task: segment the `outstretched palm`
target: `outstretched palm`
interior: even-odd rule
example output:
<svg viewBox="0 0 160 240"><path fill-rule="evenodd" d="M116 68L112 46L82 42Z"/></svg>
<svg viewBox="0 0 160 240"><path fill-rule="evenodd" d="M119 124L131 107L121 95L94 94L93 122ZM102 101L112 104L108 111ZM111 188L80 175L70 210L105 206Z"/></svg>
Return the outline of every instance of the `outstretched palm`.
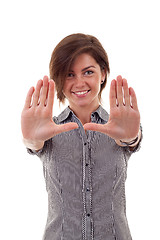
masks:
<svg viewBox="0 0 160 240"><path fill-rule="evenodd" d="M132 140L138 135L140 124L140 116L137 104L137 101L135 93L133 89L128 87L127 81L120 76L119 77L118 75L117 80L112 80L110 90L110 114L109 119L107 123L103 125L102 124L88 123L84 125L84 130L89 130L98 131L106 134L112 138L116 140L128 141Z"/></svg>
<svg viewBox="0 0 160 240"><path fill-rule="evenodd" d="M39 80L35 90L32 86L29 91L27 95L24 108L22 112L21 119L21 126L22 130L23 138L26 139L31 142L37 143L37 145L42 147L45 141L49 139L57 134L77 128L79 126L75 123L70 123L59 125L55 124L53 120L52 119L52 113L54 97L54 84L53 80L49 80L47 76L46 76L42 79L44 80Z"/></svg>

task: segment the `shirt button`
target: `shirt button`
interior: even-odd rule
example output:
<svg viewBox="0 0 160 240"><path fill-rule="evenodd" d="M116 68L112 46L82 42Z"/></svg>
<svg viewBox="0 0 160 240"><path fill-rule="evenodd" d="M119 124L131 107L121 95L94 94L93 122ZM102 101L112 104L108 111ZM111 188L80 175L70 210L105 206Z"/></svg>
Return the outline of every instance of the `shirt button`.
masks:
<svg viewBox="0 0 160 240"><path fill-rule="evenodd" d="M90 217L90 214L88 212L87 217Z"/></svg>
<svg viewBox="0 0 160 240"><path fill-rule="evenodd" d="M86 191L89 192L91 190L88 188L86 188Z"/></svg>
<svg viewBox="0 0 160 240"><path fill-rule="evenodd" d="M86 141L84 144L85 145L87 145Z"/></svg>
<svg viewBox="0 0 160 240"><path fill-rule="evenodd" d="M86 167L90 164L86 163Z"/></svg>

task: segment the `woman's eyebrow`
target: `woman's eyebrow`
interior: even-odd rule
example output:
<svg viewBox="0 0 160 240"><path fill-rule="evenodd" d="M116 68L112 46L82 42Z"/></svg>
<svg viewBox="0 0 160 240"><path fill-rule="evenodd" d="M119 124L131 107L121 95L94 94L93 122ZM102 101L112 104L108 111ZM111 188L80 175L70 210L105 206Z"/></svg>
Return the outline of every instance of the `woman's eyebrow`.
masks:
<svg viewBox="0 0 160 240"><path fill-rule="evenodd" d="M81 70L84 71L92 67L95 68L96 68L96 67L92 65L87 67L86 67L83 69Z"/></svg>
<svg viewBox="0 0 160 240"><path fill-rule="evenodd" d="M86 67L80 71L82 71L82 72L92 67L95 68L96 68L96 67L92 65L87 67ZM72 70L68 71L71 72L75 72Z"/></svg>

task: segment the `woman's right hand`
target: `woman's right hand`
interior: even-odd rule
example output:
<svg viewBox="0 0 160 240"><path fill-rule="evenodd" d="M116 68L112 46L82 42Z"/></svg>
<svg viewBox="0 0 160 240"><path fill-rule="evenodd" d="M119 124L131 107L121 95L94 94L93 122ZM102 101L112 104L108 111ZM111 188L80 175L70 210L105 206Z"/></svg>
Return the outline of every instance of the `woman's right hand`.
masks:
<svg viewBox="0 0 160 240"><path fill-rule="evenodd" d="M43 80L39 80L37 83L36 88L32 87L30 89L28 92L23 110L21 116L21 126L24 142L26 146L30 146L32 150L38 150L42 148L44 144L45 141L60 133L72 130L78 128L78 125L75 123L68 123L59 125L55 124L52 118L52 113L54 98L54 89L55 85L53 80L49 80L47 76L44 76Z"/></svg>

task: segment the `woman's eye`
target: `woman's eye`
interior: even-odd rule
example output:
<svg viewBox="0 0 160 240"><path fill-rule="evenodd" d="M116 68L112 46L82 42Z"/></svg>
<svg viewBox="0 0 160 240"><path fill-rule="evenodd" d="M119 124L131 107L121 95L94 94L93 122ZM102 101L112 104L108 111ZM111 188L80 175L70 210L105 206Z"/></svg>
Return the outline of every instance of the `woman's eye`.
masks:
<svg viewBox="0 0 160 240"><path fill-rule="evenodd" d="M68 77L73 77L75 75L72 73L68 73Z"/></svg>
<svg viewBox="0 0 160 240"><path fill-rule="evenodd" d="M88 75L89 75L93 74L93 71L89 70L90 71L87 71L83 74Z"/></svg>

